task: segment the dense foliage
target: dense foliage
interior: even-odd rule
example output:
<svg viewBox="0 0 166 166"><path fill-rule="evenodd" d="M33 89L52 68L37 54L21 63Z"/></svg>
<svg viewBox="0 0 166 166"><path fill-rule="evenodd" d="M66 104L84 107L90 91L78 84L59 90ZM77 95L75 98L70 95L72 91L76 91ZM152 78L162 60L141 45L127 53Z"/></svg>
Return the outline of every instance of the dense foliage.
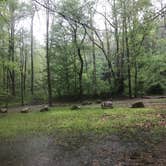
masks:
<svg viewBox="0 0 166 166"><path fill-rule="evenodd" d="M160 1L160 3L152 3L151 0L114 0L100 1L90 0L86 1L76 0L66 0L52 1L46 0L40 1L36 0L32 0L26 3L23 1L1 0L0 5L0 99L1 103L15 102L19 101L22 105L26 102L39 102L49 99L50 106L53 99L77 99L84 96L91 97L99 97L122 96L136 97L148 94L152 95L165 94L166 86L166 18L165 13L166 7L164 1ZM45 12L47 32L46 33L46 46L34 38L38 35L32 32L35 25L34 18L39 17L41 11ZM22 25L24 24L28 25L29 29Z"/></svg>

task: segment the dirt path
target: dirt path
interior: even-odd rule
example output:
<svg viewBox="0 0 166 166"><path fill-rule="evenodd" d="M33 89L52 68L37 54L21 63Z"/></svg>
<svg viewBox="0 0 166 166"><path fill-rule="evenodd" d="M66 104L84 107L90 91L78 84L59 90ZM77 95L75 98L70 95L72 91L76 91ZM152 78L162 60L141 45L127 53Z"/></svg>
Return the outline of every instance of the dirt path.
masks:
<svg viewBox="0 0 166 166"><path fill-rule="evenodd" d="M149 108L162 109L166 109L166 98L162 98L156 97L158 98L153 97L152 99L152 97L148 99L139 98L133 99L117 100L113 100L113 105L116 107L131 107L131 105L135 102L140 101L144 102L145 106L145 107ZM31 108L29 109L34 112L34 111L38 111L43 107L45 106L43 105L31 105L27 106L21 106L13 107L9 108L8 112L11 113L16 112L20 112L23 108L27 107ZM74 103L54 103L54 105L52 106L58 107L67 106L65 107L69 107ZM100 104L95 104L95 102L94 101L92 105L82 106L81 103L76 103L79 105L81 105L81 107L100 107Z"/></svg>
<svg viewBox="0 0 166 166"><path fill-rule="evenodd" d="M153 149L145 149L134 142L123 142L115 135L111 135L113 136L108 136L98 141L92 140L93 138L92 136L89 140L89 142L83 143L78 146L71 145L68 141L61 143L55 137L49 136L35 136L31 138L20 138L16 140L3 142L0 143L0 165L3 166L139 166L166 166L166 151L164 147L166 143L165 141L159 144Z"/></svg>

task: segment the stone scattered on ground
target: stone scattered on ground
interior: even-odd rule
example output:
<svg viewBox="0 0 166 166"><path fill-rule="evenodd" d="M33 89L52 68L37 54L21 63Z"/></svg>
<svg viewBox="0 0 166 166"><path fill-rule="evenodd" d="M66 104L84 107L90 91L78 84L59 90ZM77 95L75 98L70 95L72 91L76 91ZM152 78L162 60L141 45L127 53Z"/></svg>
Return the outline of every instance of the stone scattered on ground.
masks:
<svg viewBox="0 0 166 166"><path fill-rule="evenodd" d="M7 113L8 111L8 109L6 108L0 108L0 113Z"/></svg>
<svg viewBox="0 0 166 166"><path fill-rule="evenodd" d="M144 108L145 106L143 102L136 102L134 103L133 103L131 107L134 108Z"/></svg>
<svg viewBox="0 0 166 166"><path fill-rule="evenodd" d="M49 108L46 104L44 107L40 109L40 112L45 112L49 111Z"/></svg>
<svg viewBox="0 0 166 166"><path fill-rule="evenodd" d="M104 109L109 108L113 108L113 104L112 101L103 101L101 104L101 108Z"/></svg>
<svg viewBox="0 0 166 166"><path fill-rule="evenodd" d="M113 106L118 107L130 107L131 109L132 104L136 102L143 101L143 102L147 108L155 108L157 111L157 109L161 110L165 110L166 108L166 103L165 101L166 97L164 96L160 97L160 99L157 95L157 97L151 96L151 98L149 99L142 99L138 98L134 99L116 100L114 100L113 105ZM15 107L8 107L8 113L19 112L26 106L17 106ZM26 107L30 107L31 112L40 111L40 109L44 106L42 105L29 105ZM54 103L54 106L60 107L63 106L69 106L69 103L65 104L67 103ZM96 101L93 102L97 105L93 105L93 107L98 108L97 102L97 99ZM108 101L112 101L111 99L107 99ZM102 100L99 100L98 102L102 102ZM78 105L76 104L72 103L74 104L72 105ZM4 108L7 106L2 107ZM101 106L101 103L100 104Z"/></svg>
<svg viewBox="0 0 166 166"><path fill-rule="evenodd" d="M28 107L23 108L20 112L22 113L26 113L30 112L30 108Z"/></svg>
<svg viewBox="0 0 166 166"><path fill-rule="evenodd" d="M81 109L81 107L77 105L73 105L71 108L71 110L77 110Z"/></svg>

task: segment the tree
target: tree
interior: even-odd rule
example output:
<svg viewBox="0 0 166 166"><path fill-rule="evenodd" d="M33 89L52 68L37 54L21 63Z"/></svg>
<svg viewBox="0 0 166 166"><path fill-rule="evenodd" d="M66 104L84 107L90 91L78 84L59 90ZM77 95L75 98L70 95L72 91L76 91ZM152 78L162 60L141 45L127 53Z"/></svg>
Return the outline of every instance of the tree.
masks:
<svg viewBox="0 0 166 166"><path fill-rule="evenodd" d="M33 1L31 1L31 93L33 96L34 92L34 48L33 33L34 21L35 11Z"/></svg>
<svg viewBox="0 0 166 166"><path fill-rule="evenodd" d="M49 106L52 106L52 93L51 78L50 66L50 62L49 47L49 10L47 7L46 12L46 54L47 68L46 66L47 70L46 68L47 72L47 76L48 92L48 100ZM49 0L47 0L47 5L49 8Z"/></svg>

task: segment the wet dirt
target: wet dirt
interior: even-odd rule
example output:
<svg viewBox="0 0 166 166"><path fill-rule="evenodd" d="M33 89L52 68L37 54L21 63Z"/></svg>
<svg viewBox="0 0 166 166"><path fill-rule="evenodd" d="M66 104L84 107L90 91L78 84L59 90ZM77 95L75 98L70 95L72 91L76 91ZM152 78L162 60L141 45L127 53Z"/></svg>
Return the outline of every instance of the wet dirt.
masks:
<svg viewBox="0 0 166 166"><path fill-rule="evenodd" d="M166 140L157 145L152 149L146 149L135 142L123 142L118 136L114 135L108 136L96 141L96 140L92 141L92 136L89 142L83 143L76 147L71 147L75 145L68 144L63 140L65 144L59 142L56 136L43 136L39 136L27 137L21 137L11 140L6 140L0 141L0 166L137 166L135 165L144 166L148 165L155 166L165 166L166 162L166 149L165 151Z"/></svg>

